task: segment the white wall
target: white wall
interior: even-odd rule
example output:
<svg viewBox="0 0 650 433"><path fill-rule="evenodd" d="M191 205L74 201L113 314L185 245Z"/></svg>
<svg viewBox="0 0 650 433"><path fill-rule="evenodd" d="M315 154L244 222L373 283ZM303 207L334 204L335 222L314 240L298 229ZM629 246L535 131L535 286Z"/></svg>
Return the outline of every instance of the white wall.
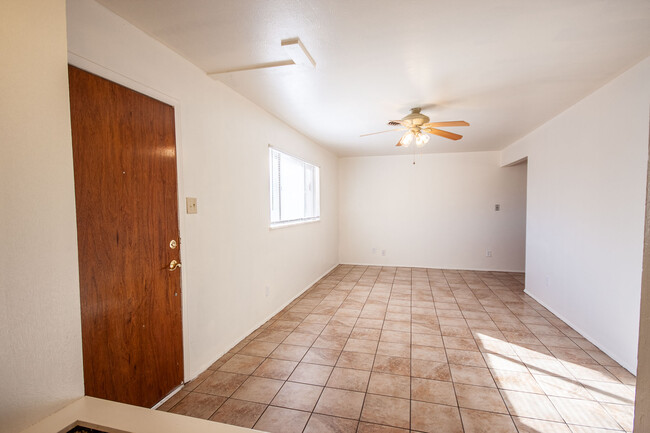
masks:
<svg viewBox="0 0 650 433"><path fill-rule="evenodd" d="M177 117L177 145L179 153L180 196L198 197L198 215L181 215L181 222L186 360L186 379L195 376L219 356L338 262L337 158L224 85L207 77L203 72L167 48L95 2L80 0L70 0L68 4L68 44L71 62L81 67L175 105ZM269 230L268 144L298 156L321 167L321 222ZM265 297L265 286L270 287L270 295Z"/></svg>
<svg viewBox="0 0 650 433"><path fill-rule="evenodd" d="M441 268L519 271L524 270L526 164L501 168L499 162L499 152L478 152L472 153L430 154L417 155L415 166L411 155L343 158L339 163L340 218L339 251L341 263L432 267ZM495 204L501 204L501 212L494 211ZM492 250L492 257L486 257L486 249Z"/></svg>
<svg viewBox="0 0 650 433"><path fill-rule="evenodd" d="M650 91L650 58L645 60L503 151L502 162L506 163L528 156L528 190L526 290L630 371L636 371L647 163Z"/></svg>
<svg viewBox="0 0 650 433"><path fill-rule="evenodd" d="M0 2L0 139L2 149L0 165L0 325L0 433L17 431L54 412L83 394L83 383L73 167L70 129L67 75L65 1L13 0Z"/></svg>

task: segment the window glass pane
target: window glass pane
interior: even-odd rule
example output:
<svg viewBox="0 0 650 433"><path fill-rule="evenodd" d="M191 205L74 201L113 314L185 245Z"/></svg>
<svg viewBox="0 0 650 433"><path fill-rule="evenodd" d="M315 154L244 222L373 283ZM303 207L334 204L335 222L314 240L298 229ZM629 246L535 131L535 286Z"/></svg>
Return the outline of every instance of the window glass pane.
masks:
<svg viewBox="0 0 650 433"><path fill-rule="evenodd" d="M280 153L271 150L270 155L270 168L271 180L270 184L271 190L270 189L271 203L271 222L276 222L280 221Z"/></svg>
<svg viewBox="0 0 650 433"><path fill-rule="evenodd" d="M269 154L270 192L270 203L271 223L279 223L315 219L320 217L319 168L306 162L271 148Z"/></svg>
<svg viewBox="0 0 650 433"><path fill-rule="evenodd" d="M320 171L319 167L315 166L314 169L314 183L313 181L314 187L314 217L319 218L320 216L320 179L319 175Z"/></svg>
<svg viewBox="0 0 650 433"><path fill-rule="evenodd" d="M290 221L304 218L304 183L304 164L300 161L282 153L281 158L280 204L282 221Z"/></svg>
<svg viewBox="0 0 650 433"><path fill-rule="evenodd" d="M309 165L305 165L304 176L304 182L305 186L304 193L305 198L304 201L304 214L307 219L315 216L314 202L314 167Z"/></svg>

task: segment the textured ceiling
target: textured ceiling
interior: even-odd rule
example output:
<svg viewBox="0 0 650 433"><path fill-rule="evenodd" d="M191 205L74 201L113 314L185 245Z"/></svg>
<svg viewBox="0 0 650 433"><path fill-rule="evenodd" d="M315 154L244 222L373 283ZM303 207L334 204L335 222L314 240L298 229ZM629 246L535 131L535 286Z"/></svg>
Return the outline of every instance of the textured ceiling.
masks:
<svg viewBox="0 0 650 433"><path fill-rule="evenodd" d="M386 155L413 152L394 147L400 136L398 131L360 139L359 134L390 129L385 122L407 115L411 107L420 106L433 121L467 120L471 127L448 129L466 136L456 142L433 136L422 152L499 150L517 140L650 54L650 0L585 1L457 0L453 1L415 0L218 0L98 0L102 4L171 48L208 73L250 65L289 59L280 40L299 36L317 63L315 69L295 66L223 74L216 78L309 137L340 155Z"/></svg>

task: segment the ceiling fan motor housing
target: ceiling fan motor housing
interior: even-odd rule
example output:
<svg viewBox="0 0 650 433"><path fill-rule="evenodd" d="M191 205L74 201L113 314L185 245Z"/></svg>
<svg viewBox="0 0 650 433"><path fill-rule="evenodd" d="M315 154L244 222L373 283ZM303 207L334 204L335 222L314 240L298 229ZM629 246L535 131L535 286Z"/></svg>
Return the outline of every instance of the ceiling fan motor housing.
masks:
<svg viewBox="0 0 650 433"><path fill-rule="evenodd" d="M420 113L421 108L417 107L411 109L411 113L402 119L402 125L408 128L417 126L418 127L430 121L429 117L425 115Z"/></svg>

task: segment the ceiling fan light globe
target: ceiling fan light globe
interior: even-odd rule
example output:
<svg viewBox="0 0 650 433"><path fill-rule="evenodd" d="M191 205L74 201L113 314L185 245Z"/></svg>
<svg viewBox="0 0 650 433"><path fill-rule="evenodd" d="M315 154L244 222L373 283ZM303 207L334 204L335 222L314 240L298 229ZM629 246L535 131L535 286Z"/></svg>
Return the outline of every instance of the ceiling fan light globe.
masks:
<svg viewBox="0 0 650 433"><path fill-rule="evenodd" d="M422 132L418 132L416 136L416 145L417 147L421 147L425 145L429 140L429 136L426 134Z"/></svg>
<svg viewBox="0 0 650 433"><path fill-rule="evenodd" d="M403 146L408 147L413 141L415 134L414 136L413 132L409 131L402 137L401 141Z"/></svg>

